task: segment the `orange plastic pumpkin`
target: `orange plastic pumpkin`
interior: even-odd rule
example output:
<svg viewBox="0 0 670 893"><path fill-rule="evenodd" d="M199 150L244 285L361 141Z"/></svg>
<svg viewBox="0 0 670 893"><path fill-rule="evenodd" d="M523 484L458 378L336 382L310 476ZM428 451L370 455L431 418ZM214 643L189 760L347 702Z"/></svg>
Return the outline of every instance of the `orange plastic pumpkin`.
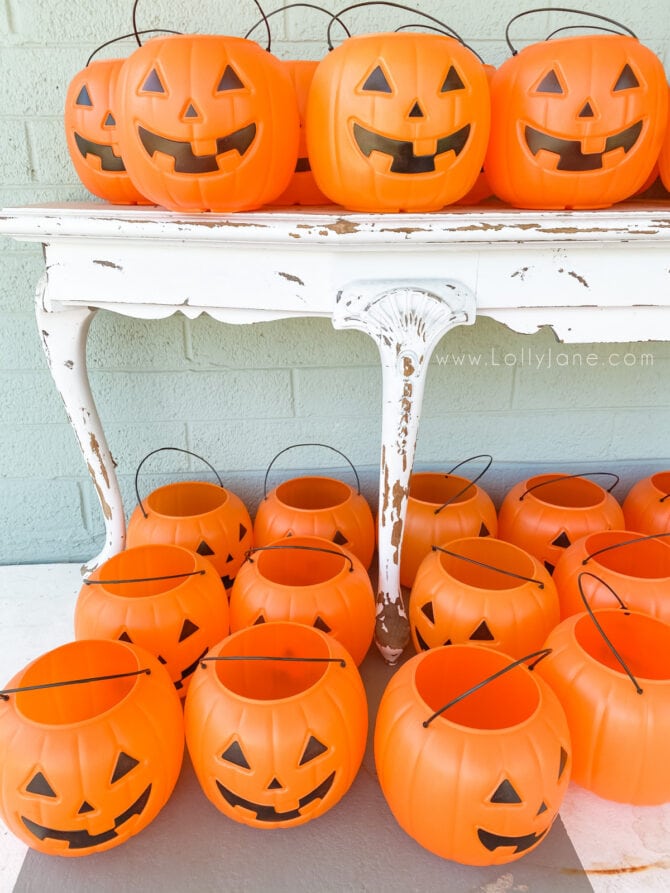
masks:
<svg viewBox="0 0 670 893"><path fill-rule="evenodd" d="M661 471L644 478L633 485L623 502L623 510L626 528L644 533L661 533L670 531L670 471Z"/></svg>
<svg viewBox="0 0 670 893"><path fill-rule="evenodd" d="M273 622L237 631L213 649L202 667L196 671L185 705L186 736L189 751L201 788L212 803L229 818L260 829L286 828L301 825L327 812L349 790L362 760L367 732L367 703L361 677L347 652L337 641L314 628L289 622Z"/></svg>
<svg viewBox="0 0 670 893"><path fill-rule="evenodd" d="M184 745L182 708L167 673L153 656L138 647L124 642L83 640L61 646L33 660L8 683L0 701L0 813L8 828L27 845L48 855L79 856L105 851L128 840L151 822L169 799L180 771Z"/></svg>
<svg viewBox="0 0 670 893"><path fill-rule="evenodd" d="M400 580L402 585L409 587L413 585L420 564L430 553L433 545L444 545L457 538L472 536L496 536L498 528L497 516L493 502L486 492L476 484L481 474L473 481L451 473L446 474L435 472L415 472L410 477L408 501L403 536L400 563Z"/></svg>
<svg viewBox="0 0 670 893"><path fill-rule="evenodd" d="M131 181L120 153L117 136L118 99L116 93L116 83L124 58L92 61L71 80L66 94L64 120L68 150L76 172L84 186L95 195L110 202L120 204L149 203Z"/></svg>
<svg viewBox="0 0 670 893"><path fill-rule="evenodd" d="M670 623L670 545L667 540L659 539L654 535L646 536L627 530L609 530L590 534L581 538L568 548L557 563L553 578L558 594L562 619L584 611L584 597L592 608L612 607L611 586L631 610L649 614ZM587 571L585 578L580 582L580 575Z"/></svg>
<svg viewBox="0 0 670 893"><path fill-rule="evenodd" d="M474 184L481 169L487 143L490 118L489 90L484 66L470 50L451 37L438 34L396 32L349 37L318 64L307 103L307 144L316 183L331 200L356 211L436 211L464 196Z"/></svg>
<svg viewBox="0 0 670 893"><path fill-rule="evenodd" d="M228 600L220 578L211 563L194 552L173 544L155 544L129 548L106 561L84 582L76 602L74 620L76 638L107 638L133 642L154 654L167 670L179 695L184 698L192 674L209 649L229 633Z"/></svg>
<svg viewBox="0 0 670 893"><path fill-rule="evenodd" d="M565 710L570 730L574 759L572 777L579 784L603 798L637 805L652 805L670 801L670 761L666 758L670 735L670 625L648 615L622 608L598 609L568 617L553 630L545 644L553 651L537 671L555 691Z"/></svg>
<svg viewBox="0 0 670 893"><path fill-rule="evenodd" d="M658 174L663 187L670 192L670 133L666 126L666 131L659 154L658 161ZM669 94L669 120L670 118L670 92Z"/></svg>
<svg viewBox="0 0 670 893"><path fill-rule="evenodd" d="M500 538L515 543L541 560L549 572L553 573L557 562L567 547L587 533L624 527L623 512L615 498L601 486L581 476L558 473L534 476L515 485L504 497L498 515L498 533Z"/></svg>
<svg viewBox="0 0 670 893"><path fill-rule="evenodd" d="M218 484L200 481L181 481L158 487L142 500L139 495L138 478L142 465L149 457L162 450L175 450L193 455L188 451L172 447L166 447L150 452L139 464L135 478L135 487L138 503L129 520L127 534L127 545L131 547L148 544L171 543L182 546L210 560L216 569L226 589L231 587L235 576L244 559L246 551L253 545L252 523L247 508L239 497L223 486L221 479L211 465L204 460L217 476Z"/></svg>
<svg viewBox="0 0 670 893"><path fill-rule="evenodd" d="M296 536L279 540L267 547L256 547L241 568L231 589L230 604L231 631L267 621L286 620L313 626L332 636L344 646L358 666L368 652L374 634L375 616L375 599L370 580L362 563L353 555L329 541L316 537Z"/></svg>
<svg viewBox="0 0 670 893"><path fill-rule="evenodd" d="M541 647L550 631L559 621L559 608L556 588L550 576L538 560L515 545L493 538L470 537L451 541L447 547L434 547L434 551L424 559L419 568L409 601L409 623L415 651L458 643L474 642L488 645L517 658Z"/></svg>
<svg viewBox="0 0 670 893"><path fill-rule="evenodd" d="M391 679L381 699L374 735L375 760L381 789L399 825L423 847L444 858L471 865L501 864L517 859L537 846L547 836L561 804L570 777L571 747L566 718L556 696L538 674L500 652L476 645L453 645L418 654L405 663Z"/></svg>
<svg viewBox="0 0 670 893"><path fill-rule="evenodd" d="M294 170L297 156L299 120L295 92L285 65L252 41L234 37L210 35L174 35L149 40L124 62L118 79L119 119L117 126L120 148L130 176L139 190L156 203L173 210L237 211L253 209L275 199L286 187Z"/></svg>
<svg viewBox="0 0 670 893"><path fill-rule="evenodd" d="M472 188L454 204L465 206L474 206L484 201L493 195L493 191L483 166ZM496 69L493 65L484 64L484 67L490 88L491 81Z"/></svg>
<svg viewBox="0 0 670 893"><path fill-rule="evenodd" d="M491 82L492 122L484 169L496 196L516 207L546 209L607 207L632 195L641 188L656 163L666 127L668 92L663 66L657 56L634 37L621 34L591 34L539 42L526 47L499 66Z"/></svg>
<svg viewBox="0 0 670 893"><path fill-rule="evenodd" d="M317 536L344 547L361 561L366 569L370 566L375 546L375 525L371 509L361 491L359 477L353 464L338 450L328 447L348 461L356 479L356 489L338 479L322 476L302 476L289 479L267 493L268 475L276 459L286 451L301 446L326 446L322 444L296 444L283 450L273 458L266 472L264 484L264 497L258 508L254 522L254 541L257 546L266 546L285 537L298 535Z"/></svg>

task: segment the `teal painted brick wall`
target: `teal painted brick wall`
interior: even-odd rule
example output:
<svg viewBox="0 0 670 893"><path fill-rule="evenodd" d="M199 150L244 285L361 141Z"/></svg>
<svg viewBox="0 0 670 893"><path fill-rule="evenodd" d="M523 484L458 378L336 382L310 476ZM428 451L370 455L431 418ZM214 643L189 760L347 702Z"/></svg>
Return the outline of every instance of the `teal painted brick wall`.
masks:
<svg viewBox="0 0 670 893"><path fill-rule="evenodd" d="M178 317L148 322L99 313L91 328L88 351L92 385L118 469L127 509L135 505L134 473L143 456L163 444L192 449L209 458L253 512L261 497L264 471L277 452L292 443L318 441L343 449L359 469L367 496L376 500L380 418L381 377L375 345L359 332L336 332L326 320L291 320L240 327ZM614 470L623 475L619 495L639 476L670 464L669 344L560 346L549 330L525 337L483 318L473 327L452 331L437 348L430 370L417 453L417 467L446 469L468 455L490 452L496 461L484 481L496 500L516 480L535 470ZM103 530L100 508L42 354L33 315L34 287L43 269L40 249L2 238L0 248L0 563L86 560L100 548ZM67 157L61 110L68 83L98 43L130 30L131 0L0 0L0 206L89 199ZM140 26L243 34L258 20L254 4L227 0L145 0L138 9ZM515 0L445 6L441 0L424 0L413 5L444 18L493 65L507 57L503 26L524 5ZM623 0L584 0L583 8L622 19L668 64L670 36L667 0L640 0L632 7ZM273 16L273 51L283 58L318 58L325 53L324 16L306 10ZM141 493L176 477L201 475L196 459L163 452L148 461L140 478ZM269 479L271 487L284 476L309 467L344 475L348 471L327 451L295 450L283 457ZM345 20L353 32L391 28L408 19L396 11L376 7L350 13ZM561 22L544 13L514 26L517 43L541 38ZM107 55L132 51L131 42ZM265 40L262 27L253 36Z"/></svg>

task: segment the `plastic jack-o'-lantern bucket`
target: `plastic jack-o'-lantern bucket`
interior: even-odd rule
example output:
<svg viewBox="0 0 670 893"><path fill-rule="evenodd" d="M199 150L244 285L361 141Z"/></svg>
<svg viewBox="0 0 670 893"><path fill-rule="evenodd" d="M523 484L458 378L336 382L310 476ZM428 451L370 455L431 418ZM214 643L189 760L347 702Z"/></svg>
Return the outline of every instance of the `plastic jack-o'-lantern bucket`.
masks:
<svg viewBox="0 0 670 893"><path fill-rule="evenodd" d="M618 476L609 472L592 472L613 477L614 482L608 491L581 475L555 474L538 475L517 484L505 495L498 514L498 533L501 538L517 544L541 560L552 574L557 562L566 548L581 537L591 532L625 527L622 509L610 491L618 482Z"/></svg>
<svg viewBox="0 0 670 893"><path fill-rule="evenodd" d="M570 777L571 747L565 714L554 692L524 661L545 656L546 649L516 661L494 649L469 644L440 647L414 656L395 673L383 694L377 717L374 741L375 758L381 789L399 825L422 846L441 857L472 865L502 864L519 858L537 846L547 835L560 807Z"/></svg>
<svg viewBox="0 0 670 893"><path fill-rule="evenodd" d="M513 544L492 538L469 537L452 541L447 548L437 545L420 565L409 602L409 617L412 640L417 651L439 646L470 642L485 644L517 658L541 647L550 631L559 621L559 608L556 588L549 574L537 559Z"/></svg>
<svg viewBox="0 0 670 893"><path fill-rule="evenodd" d="M349 654L336 640L314 628L290 622L272 622L239 630L212 649L193 679L185 704L186 739L195 771L205 795L226 816L253 827L268 829L296 827L324 814L348 791L362 761L367 731L367 702L362 680Z"/></svg>
<svg viewBox="0 0 670 893"><path fill-rule="evenodd" d="M415 472L410 476L409 492L400 559L400 581L403 586L412 587L419 567L425 557L429 555L433 545L445 545L454 539L472 536L496 536L498 527L495 506L486 492L477 483L490 467L493 458L489 455L483 454L461 461L447 473L429 472ZM489 459L485 467L472 481L452 473L464 464L480 458Z"/></svg>
<svg viewBox="0 0 670 893"><path fill-rule="evenodd" d="M670 533L642 535L626 530L613 530L590 534L576 541L558 561L553 578L558 594L562 618L584 611L583 594L592 608L611 607L612 596L607 584L612 587L631 610L649 614L670 623L670 543L662 537L670 537ZM585 571L591 572L580 582L580 574Z"/></svg>
<svg viewBox="0 0 670 893"><path fill-rule="evenodd" d="M626 525L628 529L650 534L670 531L670 471L662 471L645 478L633 485L623 502L623 511Z"/></svg>
<svg viewBox="0 0 670 893"><path fill-rule="evenodd" d="M334 637L346 648L357 665L363 660L372 642L375 620L375 598L367 571L354 555L330 542L317 537L286 537L268 546L258 546L250 551L235 580L230 597L231 631L269 621L288 620L312 626Z"/></svg>
<svg viewBox="0 0 670 893"><path fill-rule="evenodd" d="M77 638L106 638L132 642L153 653L166 668L180 697L185 696L192 673L210 648L229 633L228 600L220 578L210 562L197 554L175 544L151 544L128 549L110 558L83 582L75 608L75 634Z"/></svg>
<svg viewBox="0 0 670 893"><path fill-rule="evenodd" d="M274 457L267 468L264 481L264 497L258 508L254 523L254 538L256 546L266 546L283 537L300 535L317 536L344 547L358 557L366 569L370 567L375 545L375 528L372 512L361 490L359 477L354 465L342 452L325 444L305 443L286 447ZM267 486L269 473L276 460L288 450L306 446L326 447L343 457L350 465L356 480L356 489L339 479L322 476L302 476L289 479L268 493Z"/></svg>
<svg viewBox="0 0 670 893"><path fill-rule="evenodd" d="M0 694L0 813L8 828L27 845L48 855L79 856L97 853L119 845L146 827L164 806L172 792L180 770L184 745L183 719L180 701L165 670L152 655L140 648L122 641L84 640L68 643L38 657L17 674Z"/></svg>
<svg viewBox="0 0 670 893"><path fill-rule="evenodd" d="M140 463L135 474L135 490L138 503L129 520L126 545L131 546L158 543L172 543L183 546L210 560L216 569L226 589L230 587L247 551L253 544L252 522L245 505L239 497L224 487L221 478L209 462L191 451L173 447L162 447L147 454ZM194 456L207 464L216 476L218 484L201 481L179 481L157 488L142 500L139 493L138 481L140 470L148 458L162 451L175 451Z"/></svg>
<svg viewBox="0 0 670 893"><path fill-rule="evenodd" d="M573 780L602 798L638 805L653 805L670 801L670 762L667 757L670 737L670 625L646 614L630 611L610 588L620 603L615 609L592 609L584 597L587 613L573 615L562 621L550 634L545 643L552 653L537 670L556 693L566 712L573 748Z"/></svg>

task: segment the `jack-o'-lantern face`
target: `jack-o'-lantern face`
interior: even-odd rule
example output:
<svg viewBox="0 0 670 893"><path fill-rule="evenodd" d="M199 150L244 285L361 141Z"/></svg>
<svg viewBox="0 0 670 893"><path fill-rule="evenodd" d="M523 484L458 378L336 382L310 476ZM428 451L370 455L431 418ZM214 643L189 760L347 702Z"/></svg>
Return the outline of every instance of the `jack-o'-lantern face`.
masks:
<svg viewBox="0 0 670 893"><path fill-rule="evenodd" d="M349 38L318 65L308 100L307 135L309 154L317 183L333 200L356 210L436 210L462 197L472 186L481 168L489 129L489 92L484 67L470 51L454 40L441 35L394 33Z"/></svg>
<svg viewBox="0 0 670 893"><path fill-rule="evenodd" d="M131 176L158 203L172 209L242 210L257 207L282 192L294 170L298 139L298 109L290 77L279 61L251 41L229 37L181 35L150 40L124 63L118 82L124 123L119 129L120 144Z"/></svg>
<svg viewBox="0 0 670 893"><path fill-rule="evenodd" d="M662 65L655 54L632 38L621 35L596 35L544 42L527 47L500 67L492 79L492 116L491 137L484 167L496 194L510 203L529 208L603 207L634 194L646 180L658 156L667 116L667 88Z"/></svg>
<svg viewBox="0 0 670 893"><path fill-rule="evenodd" d="M115 95L115 87L123 58L92 62L72 79L69 86L65 106L65 125L68 149L77 174L88 190L102 198L115 203L126 204L147 202L131 182L119 149L116 135L117 107Z"/></svg>
<svg viewBox="0 0 670 893"><path fill-rule="evenodd" d="M77 856L108 849L123 842L147 825L164 805L177 779L183 750L183 723L179 701L159 664L147 652L119 642L87 640L68 644L36 660L15 680L19 686L39 685L56 676L55 681L70 679L83 669L81 677L127 675L123 678L36 690L13 695L0 708L2 715L1 811L9 827L31 847L54 855Z"/></svg>

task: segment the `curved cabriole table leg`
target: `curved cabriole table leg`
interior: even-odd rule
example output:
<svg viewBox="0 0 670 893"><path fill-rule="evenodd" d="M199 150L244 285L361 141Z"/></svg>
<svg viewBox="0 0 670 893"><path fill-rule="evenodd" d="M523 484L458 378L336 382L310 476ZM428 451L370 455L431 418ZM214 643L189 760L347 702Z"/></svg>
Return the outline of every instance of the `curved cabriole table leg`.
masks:
<svg viewBox="0 0 670 893"><path fill-rule="evenodd" d="M409 640L409 625L400 584L400 550L427 368L434 348L446 332L458 325L475 323L476 305L474 294L461 283L446 280L382 281L353 281L340 291L332 322L336 329L354 328L365 332L375 340L380 353L383 378L382 440L379 489L378 532L379 576L375 638L377 646L385 660L392 665L398 661Z"/></svg>
<svg viewBox="0 0 670 893"><path fill-rule="evenodd" d="M46 276L39 281L36 294L36 318L44 351L56 387L64 402L68 418L76 436L102 509L106 532L105 544L100 554L85 564L82 569L83 573L91 572L113 555L125 547L125 516L113 458L110 454L89 384L86 362L86 344L89 327L96 310L86 307L77 307L64 310L48 310L45 298Z"/></svg>

